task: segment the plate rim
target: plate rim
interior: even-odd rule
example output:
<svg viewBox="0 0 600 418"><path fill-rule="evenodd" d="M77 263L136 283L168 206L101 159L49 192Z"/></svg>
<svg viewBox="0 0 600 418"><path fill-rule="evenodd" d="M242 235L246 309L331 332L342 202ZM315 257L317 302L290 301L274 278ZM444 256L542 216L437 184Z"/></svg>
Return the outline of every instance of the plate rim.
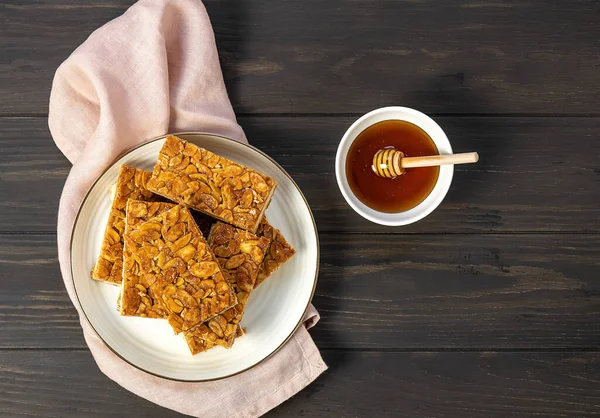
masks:
<svg viewBox="0 0 600 418"><path fill-rule="evenodd" d="M73 223L69 245L69 264L70 280L73 287L76 301L85 320L94 333L111 352L131 366L143 372L153 376L172 381L190 383L216 381L232 377L245 372L261 364L270 358L288 343L301 325L309 309L316 290L320 265L320 245L318 231L313 213L307 200L300 188L288 172L271 157L264 152L246 142L242 142L226 136L207 132L183 131L182 132L168 133L152 138L122 152L97 176L86 192L79 206ZM316 266L311 293L306 306L298 322L284 341L269 354L252 365L242 370L219 377L203 379L183 379L160 375L135 364L123 356L108 344L92 324L80 300L75 283L73 268L73 244L76 227L83 208L90 194L100 179L122 158L139 148L167 137L169 135L200 135L216 137L242 145L253 151L258 153L265 157L277 167L290 181L302 198L309 212L315 234L316 254Z"/></svg>

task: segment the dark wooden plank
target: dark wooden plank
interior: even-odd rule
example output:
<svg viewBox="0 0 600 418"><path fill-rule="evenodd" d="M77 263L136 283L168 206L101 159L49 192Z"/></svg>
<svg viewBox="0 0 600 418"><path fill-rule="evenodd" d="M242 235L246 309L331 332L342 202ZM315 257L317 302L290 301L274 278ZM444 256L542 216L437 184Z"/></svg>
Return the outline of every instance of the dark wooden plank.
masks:
<svg viewBox="0 0 600 418"><path fill-rule="evenodd" d="M313 302L322 315L322 320L312 332L320 348L407 349L427 347L437 349L479 349L493 347L507 349L590 349L600 347L600 266L596 260L600 250L600 235L490 235L385 235L321 234L321 261L319 281ZM0 348L55 348L84 347L79 322L65 293L59 273L53 236L0 236L0 322Z"/></svg>
<svg viewBox="0 0 600 418"><path fill-rule="evenodd" d="M0 282L2 286L0 290L0 347L81 347L85 346L76 311L65 290L58 263L55 236L31 236L14 235L10 236L0 236Z"/></svg>
<svg viewBox="0 0 600 418"><path fill-rule="evenodd" d="M571 1L549 0L529 2L463 0L455 2L338 0L282 1L208 0L206 4L214 27L227 85L237 112L362 112L387 104L409 105L428 112L457 113L527 112L598 113L600 108L596 93L598 62L597 21L600 5L597 1ZM48 94L55 69L93 30L120 14L133 2L129 0L30 1L12 0L2 2L0 33L0 91L4 92L0 105L0 113L46 113Z"/></svg>
<svg viewBox="0 0 600 418"><path fill-rule="evenodd" d="M463 417L511 417L515 416L576 417L597 415L600 407L600 385L597 377L600 372L600 355L595 353L370 353L335 351L324 351L322 355L331 368L314 383L267 415L273 417L304 416L317 417L379 416L384 417L410 416ZM0 369L4 377L0 382L0 410L3 416L64 417L121 417L125 416L168 417L180 416L131 394L102 375L88 352L0 351Z"/></svg>
<svg viewBox="0 0 600 418"><path fill-rule="evenodd" d="M295 397L275 410L271 416L357 416L373 416L394 417L405 416L428 417L516 417L520 416L573 417L597 415L600 407L599 384L596 373L600 367L600 356L596 353L411 353L350 353L342 351L324 351L324 358L330 367L329 372Z"/></svg>
<svg viewBox="0 0 600 418"><path fill-rule="evenodd" d="M410 235L404 236L382 235L327 235L321 234L321 269L314 303L325 319L313 332L321 347L404 348L435 347L453 348L464 347L484 348L489 347L518 348L544 347L565 348L587 347L596 349L600 344L600 325L597 320L600 310L600 265L597 260L600 249L600 241L597 235Z"/></svg>
<svg viewBox="0 0 600 418"><path fill-rule="evenodd" d="M88 351L0 351L0 371L2 375L0 382L0 414L4 417L120 417L128 416L135 417L181 417L181 414L162 408L128 392L102 374Z"/></svg>
<svg viewBox="0 0 600 418"><path fill-rule="evenodd" d="M457 167L452 187L445 201L432 215L416 224L401 228L391 228L375 225L361 218L346 203L338 189L334 173L334 160L338 142L354 118L304 117L242 117L239 122L245 129L251 143L271 155L293 175L307 197L321 232L440 233L467 232L600 232L600 195L597 191L600 184L600 143L597 139L600 118L550 118L440 117L436 118L452 140L456 152L477 150L482 158L477 165ZM59 198L70 164L60 153L52 141L44 118L0 118L0 231L54 231Z"/></svg>
<svg viewBox="0 0 600 418"><path fill-rule="evenodd" d="M63 186L70 168L69 162L56 147L48 130L46 118L0 118L0 231L55 231L59 201Z"/></svg>
<svg viewBox="0 0 600 418"><path fill-rule="evenodd" d="M0 7L1 22L0 27L0 90L2 94L0 113L19 114L47 113L50 90L55 71L60 64L98 27L123 13L126 9L125 2L104 2L100 4L93 1L3 1Z"/></svg>

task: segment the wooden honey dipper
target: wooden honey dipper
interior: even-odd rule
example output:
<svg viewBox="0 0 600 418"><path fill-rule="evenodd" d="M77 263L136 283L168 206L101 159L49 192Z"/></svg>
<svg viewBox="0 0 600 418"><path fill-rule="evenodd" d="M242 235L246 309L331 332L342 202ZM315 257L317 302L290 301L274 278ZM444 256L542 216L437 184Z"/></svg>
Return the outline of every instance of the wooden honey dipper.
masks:
<svg viewBox="0 0 600 418"><path fill-rule="evenodd" d="M403 152L392 147L379 150L373 158L373 162L372 169L378 176L386 178L393 178L403 174L406 168L438 166L442 165L457 164L473 163L477 162L479 158L476 152L463 153L446 155L438 155L414 157L405 157Z"/></svg>

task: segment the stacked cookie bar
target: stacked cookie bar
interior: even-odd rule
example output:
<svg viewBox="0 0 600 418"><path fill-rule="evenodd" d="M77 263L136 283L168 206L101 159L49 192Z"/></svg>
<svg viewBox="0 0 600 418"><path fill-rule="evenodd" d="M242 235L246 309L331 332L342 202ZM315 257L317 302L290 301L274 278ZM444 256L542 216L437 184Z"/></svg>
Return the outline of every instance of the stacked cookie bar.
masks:
<svg viewBox="0 0 600 418"><path fill-rule="evenodd" d="M296 253L278 230L268 223L264 215L278 183L264 174L173 136L167 136L152 173L126 166L121 167L98 261L92 269L92 279L122 287L116 308L123 315L167 320L176 334L182 333L193 355L216 346L231 347L236 338L244 334L241 321L252 291Z"/></svg>

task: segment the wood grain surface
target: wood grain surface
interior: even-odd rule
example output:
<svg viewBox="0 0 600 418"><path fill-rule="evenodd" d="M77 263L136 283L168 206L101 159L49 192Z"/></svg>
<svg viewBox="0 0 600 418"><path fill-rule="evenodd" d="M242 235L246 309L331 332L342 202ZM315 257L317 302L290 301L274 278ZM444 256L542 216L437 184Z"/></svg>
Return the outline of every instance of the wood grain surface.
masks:
<svg viewBox="0 0 600 418"><path fill-rule="evenodd" d="M268 414L272 416L385 417L506 417L519 416L576 417L600 415L600 178L600 139L598 1L541 0L534 2L491 1L375 0L206 0L230 98L250 142L277 160L298 182L313 209L321 239L320 277L313 302L323 317L311 332L330 369L306 389ZM174 417L179 415L134 396L101 374L84 343L77 315L65 291L58 264L55 233L59 197L71 165L55 146L47 128L48 101L53 75L60 63L98 27L125 12L134 0L6 0L0 6L0 417ZM388 228L366 222L348 207L337 188L333 165L337 145L347 127L363 113L389 104L413 107L432 115L447 133L455 152L478 151L480 163L456 168L452 188L441 206L424 220L404 228Z"/></svg>
<svg viewBox="0 0 600 418"><path fill-rule="evenodd" d="M310 417L372 417L427 416L460 418L477 416L502 418L523 416L576 417L597 415L600 407L600 394L589 387L597 386L600 369L599 353L514 353L492 352L474 353L404 352L362 352L325 350L322 355L331 368L313 384L267 415L271 417L305 416ZM0 351L0 370L4 376L0 383L0 401L7 416L14 417L148 417L175 417L180 415L147 402L125 391L101 374L88 352L80 351L49 351L42 355L35 351Z"/></svg>
<svg viewBox="0 0 600 418"><path fill-rule="evenodd" d="M598 43L597 20L600 10L600 2L545 0L532 2L494 1L458 1L328 0L282 1L212 0L205 2L214 27L227 86L236 111L244 113L364 112L388 104L401 104L436 113L473 113L600 114L596 91L598 80ZM0 67L0 80L6 100L0 101L0 114L46 114L52 77L56 68L93 30L125 11L133 0L113 0L43 1L7 0L0 5L0 47L4 51Z"/></svg>

